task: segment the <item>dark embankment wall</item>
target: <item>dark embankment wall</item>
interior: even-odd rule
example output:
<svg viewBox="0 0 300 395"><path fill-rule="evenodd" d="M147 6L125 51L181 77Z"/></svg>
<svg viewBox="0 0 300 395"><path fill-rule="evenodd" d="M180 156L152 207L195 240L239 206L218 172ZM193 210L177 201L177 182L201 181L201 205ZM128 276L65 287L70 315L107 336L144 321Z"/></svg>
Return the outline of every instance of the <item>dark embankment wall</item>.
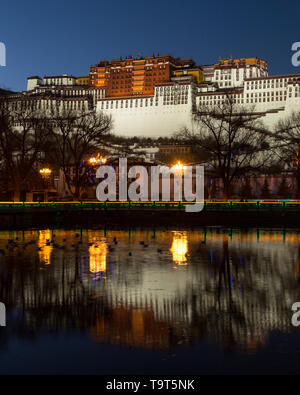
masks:
<svg viewBox="0 0 300 395"><path fill-rule="evenodd" d="M168 209L164 210L138 209L122 210L78 210L74 211L65 209L59 210L40 209L39 208L27 210L0 210L0 229L17 229L58 227L62 228L85 227L114 227L118 228L139 227L162 227L169 228L184 227L188 228L206 226L243 227L291 227L295 228L300 227L300 211L246 211L202 211L198 213L187 213L183 210L172 210Z"/></svg>

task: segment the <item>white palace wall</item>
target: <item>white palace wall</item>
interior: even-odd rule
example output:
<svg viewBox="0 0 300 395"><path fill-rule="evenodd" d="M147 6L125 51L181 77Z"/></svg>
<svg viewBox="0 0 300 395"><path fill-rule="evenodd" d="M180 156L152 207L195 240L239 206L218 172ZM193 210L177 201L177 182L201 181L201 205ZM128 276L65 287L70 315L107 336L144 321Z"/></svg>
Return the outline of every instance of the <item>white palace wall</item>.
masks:
<svg viewBox="0 0 300 395"><path fill-rule="evenodd" d="M116 135L131 137L137 136L142 137L168 137L185 127L191 130L195 130L195 124L192 119L192 110L199 105L213 106L222 103L226 98L226 93L218 88L208 91L201 90L191 83L184 86L169 86L157 87L154 96L133 98L104 98L97 101L97 110L112 116L114 124L113 129ZM261 113L261 121L271 130L276 130L276 124L287 117L293 112L300 111L300 81L285 77L278 77L275 83L267 76L265 80L257 82L244 81L244 87L230 93L235 103L245 107L254 107L254 112Z"/></svg>
<svg viewBox="0 0 300 395"><path fill-rule="evenodd" d="M97 111L102 111L106 114L112 116L113 122L113 130L116 135L130 137L138 136L143 137L167 137L185 127L193 130L192 117L192 104L193 100L192 91L192 84L184 85L177 89L171 90L173 87L168 87L156 88L155 95L150 97L126 98L109 98L97 101Z"/></svg>

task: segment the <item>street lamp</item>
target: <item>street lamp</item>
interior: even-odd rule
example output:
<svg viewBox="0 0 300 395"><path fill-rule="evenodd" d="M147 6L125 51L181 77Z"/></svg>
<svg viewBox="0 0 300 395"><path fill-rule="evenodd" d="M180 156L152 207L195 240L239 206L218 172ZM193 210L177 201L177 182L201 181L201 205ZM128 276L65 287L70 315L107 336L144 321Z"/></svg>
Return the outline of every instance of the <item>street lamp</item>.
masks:
<svg viewBox="0 0 300 395"><path fill-rule="evenodd" d="M43 168L39 170L39 172L41 175L44 181L45 190L44 193L44 199L47 203L48 199L48 197L49 177L51 176L52 172L52 170L48 168Z"/></svg>
<svg viewBox="0 0 300 395"><path fill-rule="evenodd" d="M96 157L94 156L89 159L89 163L93 166L102 165L100 164L105 164L107 161L107 159L98 154Z"/></svg>

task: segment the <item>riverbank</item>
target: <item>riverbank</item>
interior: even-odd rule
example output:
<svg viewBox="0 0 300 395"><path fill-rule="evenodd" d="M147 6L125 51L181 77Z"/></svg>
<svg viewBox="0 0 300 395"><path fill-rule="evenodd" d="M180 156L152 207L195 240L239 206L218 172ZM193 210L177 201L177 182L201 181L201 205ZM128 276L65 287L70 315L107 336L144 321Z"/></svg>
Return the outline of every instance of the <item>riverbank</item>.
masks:
<svg viewBox="0 0 300 395"><path fill-rule="evenodd" d="M300 203L294 202L206 202L201 212L191 213L185 212L184 204L180 202L160 203L110 203L88 202L46 203L0 203L0 229L22 229L40 227L72 228L77 227L112 227L127 228L132 226L146 228L154 226L167 228L177 226L184 228L207 226L242 227L299 227L300 221Z"/></svg>

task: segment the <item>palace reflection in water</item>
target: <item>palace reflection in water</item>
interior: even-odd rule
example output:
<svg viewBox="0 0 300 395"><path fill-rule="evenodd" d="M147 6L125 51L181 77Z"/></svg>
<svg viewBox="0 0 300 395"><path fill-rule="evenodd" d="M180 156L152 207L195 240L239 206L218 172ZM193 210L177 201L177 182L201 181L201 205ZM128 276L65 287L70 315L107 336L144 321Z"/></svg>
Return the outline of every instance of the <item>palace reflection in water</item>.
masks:
<svg viewBox="0 0 300 395"><path fill-rule="evenodd" d="M55 230L0 232L0 300L6 304L11 323L0 334L0 350L16 338L29 335L36 340L43 330L64 334L78 329L87 333L91 343L157 350L168 353L175 346L192 351L197 343L217 344L224 350L254 354L266 347L272 332L295 333L296 329L291 326L291 305L300 299L300 231L236 230L209 229L195 231L171 231Z"/></svg>

